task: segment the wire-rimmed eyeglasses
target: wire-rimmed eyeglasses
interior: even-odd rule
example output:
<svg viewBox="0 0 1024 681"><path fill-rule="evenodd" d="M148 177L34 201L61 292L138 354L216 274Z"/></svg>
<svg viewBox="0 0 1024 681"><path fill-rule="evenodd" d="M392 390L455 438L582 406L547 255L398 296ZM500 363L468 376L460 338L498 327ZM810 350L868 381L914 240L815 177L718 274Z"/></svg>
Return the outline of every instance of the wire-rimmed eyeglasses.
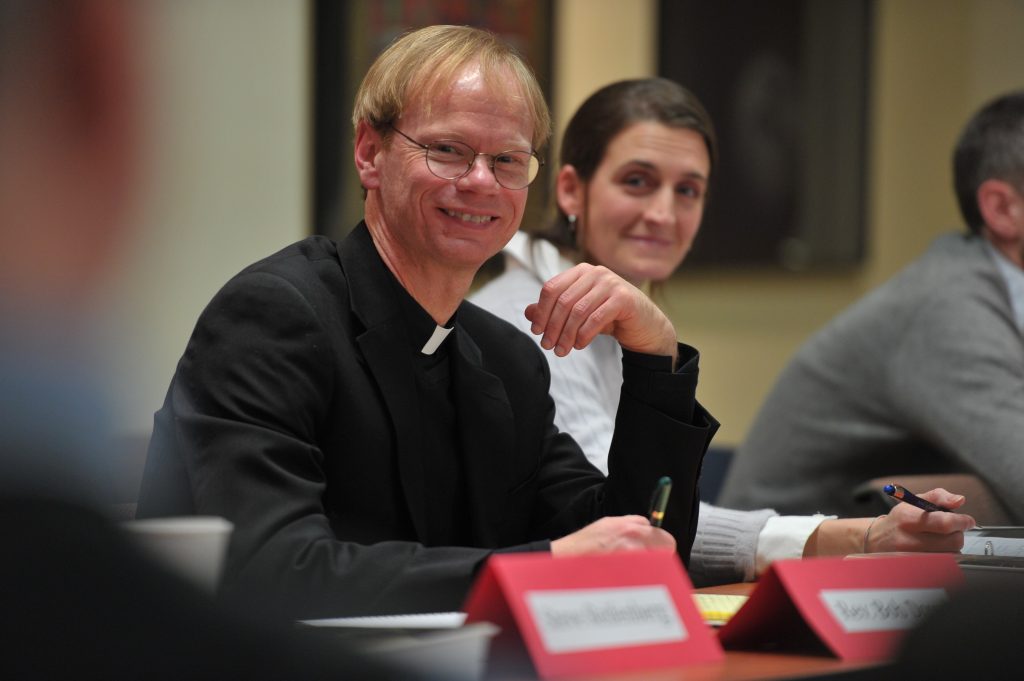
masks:
<svg viewBox="0 0 1024 681"><path fill-rule="evenodd" d="M428 170L437 177L448 180L456 180L466 175L471 171L477 157L482 156L489 158L488 165L498 183L504 188L513 190L524 189L535 180L544 162L535 151L513 150L502 151L495 154L477 152L467 144L453 140L438 140L424 144L413 139L393 125L389 124L392 129L413 144L423 149Z"/></svg>

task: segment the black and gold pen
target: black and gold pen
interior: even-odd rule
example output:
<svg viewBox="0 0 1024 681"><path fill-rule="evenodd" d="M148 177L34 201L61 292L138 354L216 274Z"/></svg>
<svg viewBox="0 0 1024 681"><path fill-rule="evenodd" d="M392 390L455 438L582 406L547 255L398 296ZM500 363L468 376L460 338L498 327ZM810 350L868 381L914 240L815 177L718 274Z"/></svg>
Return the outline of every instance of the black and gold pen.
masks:
<svg viewBox="0 0 1024 681"><path fill-rule="evenodd" d="M651 509L649 515L649 521L652 526L661 528L667 505L672 486L672 480L669 476L664 476L659 479L653 494L651 502Z"/></svg>

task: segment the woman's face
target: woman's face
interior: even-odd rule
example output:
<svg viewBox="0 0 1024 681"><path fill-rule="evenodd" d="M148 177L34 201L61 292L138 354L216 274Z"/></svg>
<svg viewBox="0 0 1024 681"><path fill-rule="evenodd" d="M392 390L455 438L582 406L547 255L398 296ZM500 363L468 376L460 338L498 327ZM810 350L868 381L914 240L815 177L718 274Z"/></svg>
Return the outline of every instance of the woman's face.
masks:
<svg viewBox="0 0 1024 681"><path fill-rule="evenodd" d="M582 183L571 166L564 166L558 175L558 202L566 214L576 214L579 243L592 263L604 265L637 286L666 279L682 261L696 236L702 216L710 168L709 154L703 137L693 130L669 127L660 123L647 121L633 124L616 135L609 144L604 157L589 182Z"/></svg>

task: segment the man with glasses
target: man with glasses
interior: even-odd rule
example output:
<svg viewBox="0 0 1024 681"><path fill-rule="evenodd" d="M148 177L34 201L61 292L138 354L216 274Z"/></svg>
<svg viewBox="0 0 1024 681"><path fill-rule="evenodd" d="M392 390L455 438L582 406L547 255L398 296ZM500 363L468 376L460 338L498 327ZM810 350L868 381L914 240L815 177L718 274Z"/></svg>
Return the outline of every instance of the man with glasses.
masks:
<svg viewBox="0 0 1024 681"><path fill-rule="evenodd" d="M625 348L623 397L608 479L590 465L572 438L554 428L547 364L534 343L511 326L463 300L480 265L503 248L518 228L551 123L533 73L508 46L482 30L445 26L425 28L400 38L377 59L359 88L354 111L355 163L366 194L363 220L341 244L313 236L245 269L220 291L202 315L156 419L139 508L140 515L221 514L236 523L225 574L225 593L241 598L255 593L302 617L457 609L486 558L497 551L548 551L557 556L631 549L676 550L686 559L696 524L696 481L705 447L718 424L696 402L697 352L677 342L672 324L642 293L602 267L581 266L551 280L539 300L526 311L546 348L563 355L606 332ZM651 527L646 517L654 484L664 474L676 482L662 528Z"/></svg>

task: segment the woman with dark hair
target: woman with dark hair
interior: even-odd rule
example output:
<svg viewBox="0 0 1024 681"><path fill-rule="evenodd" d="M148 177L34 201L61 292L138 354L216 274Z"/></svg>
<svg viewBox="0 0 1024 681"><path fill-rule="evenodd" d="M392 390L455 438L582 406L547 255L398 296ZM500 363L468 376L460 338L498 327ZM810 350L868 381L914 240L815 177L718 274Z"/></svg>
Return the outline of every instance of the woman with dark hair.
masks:
<svg viewBox="0 0 1024 681"><path fill-rule="evenodd" d="M471 300L529 333L532 326L522 313L547 280L580 261L606 267L646 292L669 277L683 261L698 231L716 162L717 141L711 120L698 98L678 84L662 77L615 82L590 95L571 119L561 142L561 166L556 177L556 219L534 234L518 233L504 250L506 271L481 289ZM959 551L964 531L974 520L961 514L923 512L907 504L897 504L889 514L875 518L838 519L833 516L778 516L773 510L735 511L702 503L688 571L697 585L754 580L773 560L819 555L837 555L873 551ZM538 338L542 347L550 350L551 394L557 405L556 424L576 439L594 465L607 474L607 458L622 381L621 350L612 336L600 335L584 349L560 347L557 339ZM948 508L960 507L964 497L939 489L921 495Z"/></svg>

